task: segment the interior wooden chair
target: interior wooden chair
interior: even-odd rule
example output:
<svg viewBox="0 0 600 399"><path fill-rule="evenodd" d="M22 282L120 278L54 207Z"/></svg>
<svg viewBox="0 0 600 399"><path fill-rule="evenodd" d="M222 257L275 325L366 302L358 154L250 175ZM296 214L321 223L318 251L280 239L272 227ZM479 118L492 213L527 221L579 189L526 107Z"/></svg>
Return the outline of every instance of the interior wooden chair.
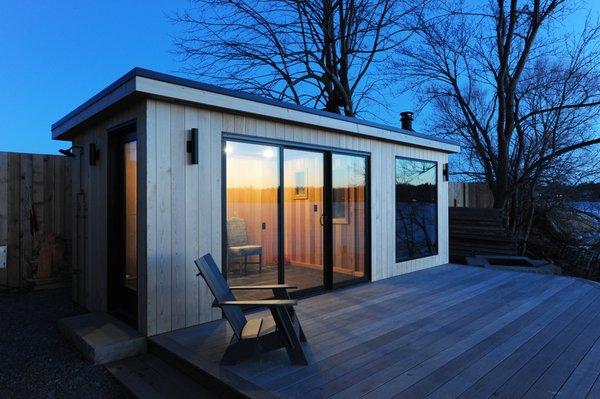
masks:
<svg viewBox="0 0 600 399"><path fill-rule="evenodd" d="M298 303L290 298L287 290L297 288L295 285L281 284L258 286L229 286L210 253L194 261L199 271L197 275L202 276L214 297L213 307L221 308L234 333L230 343L221 360L221 364L228 365L235 364L239 361L263 353L284 347L292 364L297 365L306 365L307 361L300 342L306 339L299 321L293 307ZM261 300L237 300L233 294L234 290L272 290L275 299ZM255 306L268 308L271 313L270 317L247 319L241 306Z"/></svg>
<svg viewBox="0 0 600 399"><path fill-rule="evenodd" d="M245 220L237 217L233 217L227 220L227 229L228 259L236 259L238 262L241 270L243 264L243 271L246 275L248 264L258 264L259 269L259 273L262 272L262 246L249 244L248 240L247 227ZM258 262L248 262L248 256L258 256Z"/></svg>

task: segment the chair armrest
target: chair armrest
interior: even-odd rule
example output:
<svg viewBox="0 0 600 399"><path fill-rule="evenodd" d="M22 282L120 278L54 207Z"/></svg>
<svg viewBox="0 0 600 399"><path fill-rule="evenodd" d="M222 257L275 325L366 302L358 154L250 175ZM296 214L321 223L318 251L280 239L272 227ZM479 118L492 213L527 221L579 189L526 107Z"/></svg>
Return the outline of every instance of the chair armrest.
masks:
<svg viewBox="0 0 600 399"><path fill-rule="evenodd" d="M215 306L221 307L222 306L265 306L269 307L286 306L293 306L297 305L297 300L283 299L275 299L271 300L242 300L226 301L215 303Z"/></svg>
<svg viewBox="0 0 600 399"><path fill-rule="evenodd" d="M297 289L298 287L297 285L289 284L272 284L274 285L270 285L248 286L230 286L229 288L232 290L256 290L277 289Z"/></svg>

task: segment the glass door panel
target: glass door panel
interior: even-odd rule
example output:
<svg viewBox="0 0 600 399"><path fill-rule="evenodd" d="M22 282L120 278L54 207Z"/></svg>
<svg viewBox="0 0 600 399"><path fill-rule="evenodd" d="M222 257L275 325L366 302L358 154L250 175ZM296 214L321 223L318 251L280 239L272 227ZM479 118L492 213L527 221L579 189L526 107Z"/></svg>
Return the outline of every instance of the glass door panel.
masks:
<svg viewBox="0 0 600 399"><path fill-rule="evenodd" d="M273 146L227 141L225 146L226 168L226 231L227 252L225 269L226 277L230 285L255 285L276 284L278 280L278 192L280 183L279 170L279 148ZM272 291L239 291L234 294L239 299L258 299L272 296Z"/></svg>
<svg viewBox="0 0 600 399"><path fill-rule="evenodd" d="M366 158L361 156L334 154L332 156L332 232L333 284L355 279L362 279L365 275L365 265L366 201Z"/></svg>
<svg viewBox="0 0 600 399"><path fill-rule="evenodd" d="M298 285L299 289L322 287L324 275L323 268L323 223L325 219L323 215L324 187L324 154L321 152L284 149L284 246L285 250L284 263L284 275L286 283Z"/></svg>
<svg viewBox="0 0 600 399"><path fill-rule="evenodd" d="M125 240L124 248L125 252L125 266L124 285L129 289L137 291L137 227L137 141L132 141L125 144L123 148L124 155L125 203L125 232L124 236Z"/></svg>
<svg viewBox="0 0 600 399"><path fill-rule="evenodd" d="M109 142L108 194L109 200L107 226L110 237L108 250L107 291L107 309L134 326L137 325L138 285L137 222L137 193L138 189L137 180L137 144L135 132L121 132L110 135Z"/></svg>

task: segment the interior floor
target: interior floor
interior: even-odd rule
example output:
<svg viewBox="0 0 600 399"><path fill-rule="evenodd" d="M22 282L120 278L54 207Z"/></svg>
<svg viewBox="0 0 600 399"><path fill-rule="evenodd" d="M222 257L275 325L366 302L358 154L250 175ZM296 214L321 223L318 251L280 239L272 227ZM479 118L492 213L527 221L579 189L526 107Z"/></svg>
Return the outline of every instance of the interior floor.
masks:
<svg viewBox="0 0 600 399"><path fill-rule="evenodd" d="M233 265L234 273L229 273L227 279L230 286L260 285L277 284L277 266L273 265L263 265L261 273L257 265L251 264L247 266L247 274L241 274L238 272L237 265ZM323 270L320 269L290 264L285 266L285 283L298 285L298 289L305 289L323 286ZM272 291L260 291L236 291L235 294L238 299L262 299L272 297ZM334 272L334 282L349 280L353 278L351 275Z"/></svg>

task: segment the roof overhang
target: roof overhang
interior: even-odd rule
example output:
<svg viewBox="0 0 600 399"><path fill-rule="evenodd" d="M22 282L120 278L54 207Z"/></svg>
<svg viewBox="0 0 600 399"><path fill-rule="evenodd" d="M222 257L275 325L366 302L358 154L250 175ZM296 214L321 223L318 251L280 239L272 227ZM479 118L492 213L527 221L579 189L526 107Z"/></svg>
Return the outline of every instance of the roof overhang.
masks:
<svg viewBox="0 0 600 399"><path fill-rule="evenodd" d="M281 120L354 134L360 136L389 141L451 153L459 152L461 147L455 142L437 138L415 132L318 110L286 103L238 91L223 88L140 68L135 68L52 125L52 138L58 140L70 139L70 133L87 121L107 109L135 96L160 98L194 104L276 120Z"/></svg>

